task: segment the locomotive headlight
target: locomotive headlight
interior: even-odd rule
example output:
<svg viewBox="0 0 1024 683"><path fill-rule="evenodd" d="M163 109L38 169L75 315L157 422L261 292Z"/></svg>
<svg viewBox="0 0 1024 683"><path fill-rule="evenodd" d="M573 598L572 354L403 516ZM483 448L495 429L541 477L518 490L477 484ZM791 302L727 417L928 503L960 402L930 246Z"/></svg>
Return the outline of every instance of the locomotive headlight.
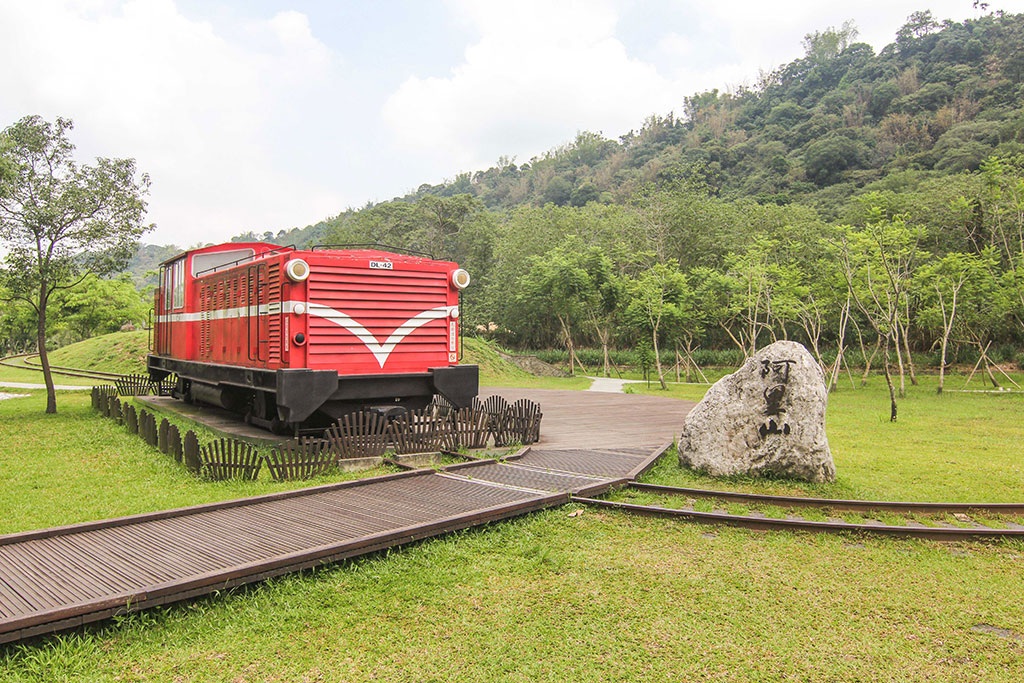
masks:
<svg viewBox="0 0 1024 683"><path fill-rule="evenodd" d="M299 302L294 304L293 309L293 313L297 315L303 315L306 311L306 307L304 303Z"/></svg>
<svg viewBox="0 0 1024 683"><path fill-rule="evenodd" d="M450 316L453 320L458 318L460 313L459 308L458 306L453 306L450 310Z"/></svg>
<svg viewBox="0 0 1024 683"><path fill-rule="evenodd" d="M451 276L452 282L455 287L460 290L463 289L469 285L471 279L469 273L465 270L461 268L454 270Z"/></svg>
<svg viewBox="0 0 1024 683"><path fill-rule="evenodd" d="M311 272L308 265L303 259L292 259L287 262L285 266L285 270L288 277L295 282L300 282L306 280Z"/></svg>

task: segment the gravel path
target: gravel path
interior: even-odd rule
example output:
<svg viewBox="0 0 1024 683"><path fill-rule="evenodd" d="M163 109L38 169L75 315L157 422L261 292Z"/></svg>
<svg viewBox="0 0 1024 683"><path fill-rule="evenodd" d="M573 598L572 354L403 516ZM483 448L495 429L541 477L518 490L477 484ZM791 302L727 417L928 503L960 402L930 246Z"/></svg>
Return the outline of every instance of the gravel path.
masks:
<svg viewBox="0 0 1024 683"><path fill-rule="evenodd" d="M29 396L26 394L15 394L0 392L0 400L12 399L15 398Z"/></svg>
<svg viewBox="0 0 1024 683"><path fill-rule="evenodd" d="M622 393L624 385L634 383L643 383L643 380L627 380L603 377L594 377L588 376L588 378L593 380L591 385L586 391L590 391L616 393Z"/></svg>

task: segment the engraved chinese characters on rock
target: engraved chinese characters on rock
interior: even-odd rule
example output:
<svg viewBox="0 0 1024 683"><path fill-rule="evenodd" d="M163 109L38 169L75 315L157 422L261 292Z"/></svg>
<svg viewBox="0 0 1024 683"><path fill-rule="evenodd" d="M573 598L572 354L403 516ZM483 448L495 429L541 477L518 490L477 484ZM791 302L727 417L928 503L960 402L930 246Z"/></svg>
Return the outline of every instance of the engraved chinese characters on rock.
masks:
<svg viewBox="0 0 1024 683"><path fill-rule="evenodd" d="M765 358L761 362L760 377L766 381L766 386L763 393L766 405L765 414L769 419L765 420L758 428L758 433L762 439L772 434L789 435L791 430L790 425L783 420L784 411L782 404L785 395L790 373L790 367L797 362L789 359L775 360Z"/></svg>

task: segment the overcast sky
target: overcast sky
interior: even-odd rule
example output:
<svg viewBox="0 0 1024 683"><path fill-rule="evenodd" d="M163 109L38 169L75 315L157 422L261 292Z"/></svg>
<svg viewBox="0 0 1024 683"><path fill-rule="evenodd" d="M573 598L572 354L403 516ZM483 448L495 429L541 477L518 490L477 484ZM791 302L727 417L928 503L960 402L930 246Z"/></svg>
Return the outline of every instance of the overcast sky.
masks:
<svg viewBox="0 0 1024 683"><path fill-rule="evenodd" d="M854 20L862 40L881 50L912 11L929 8L937 18L959 20L980 15L970 0L853 0L849 2L638 0L391 1L161 0L0 0L0 126L29 114L71 117L80 160L103 156L133 157L152 178L149 218L159 226L145 241L183 245L222 240L247 230L264 231L307 225L346 209L404 194L422 183L438 183L461 172L488 168L503 154L524 162L588 129L614 138L638 127L650 113L681 112L683 97L698 91L754 83L760 69L769 70L802 55L801 39L809 32ZM990 6L1014 12L1024 11L1024 0L1007 0Z"/></svg>

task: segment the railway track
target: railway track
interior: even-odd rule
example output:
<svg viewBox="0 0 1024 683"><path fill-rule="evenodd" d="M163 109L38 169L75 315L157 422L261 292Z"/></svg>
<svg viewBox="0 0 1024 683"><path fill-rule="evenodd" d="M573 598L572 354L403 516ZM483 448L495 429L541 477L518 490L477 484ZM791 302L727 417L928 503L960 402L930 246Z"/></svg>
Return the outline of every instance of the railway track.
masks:
<svg viewBox="0 0 1024 683"><path fill-rule="evenodd" d="M128 377L124 374L52 365L50 369L54 374L110 382ZM0 359L0 366L22 369L27 369L42 372L41 364L32 363L30 359L39 355L34 353L7 356ZM11 362L18 358L25 360L21 363Z"/></svg>
<svg viewBox="0 0 1024 683"><path fill-rule="evenodd" d="M1001 528L982 524L967 516L966 512L980 512L994 514L1024 514L1024 504L1010 503L944 503L829 499L738 493L699 489L674 487L631 482L625 485L626 490L670 496L685 496L689 499L713 499L737 503L763 504L786 508L798 507L820 510L946 514L969 526L957 526L941 521L938 526L928 526L915 520L903 524L887 524L874 520L863 522L849 522L831 517L827 521L809 520L792 514L782 518L767 517L762 513L732 514L719 510L708 512L695 510L691 505L681 508L657 506L579 496L573 496L573 500L593 507L622 511L638 515L660 517L700 523L760 530L800 530L824 533L858 533L883 536L951 541L1005 539L1024 539L1024 525L1008 522Z"/></svg>

